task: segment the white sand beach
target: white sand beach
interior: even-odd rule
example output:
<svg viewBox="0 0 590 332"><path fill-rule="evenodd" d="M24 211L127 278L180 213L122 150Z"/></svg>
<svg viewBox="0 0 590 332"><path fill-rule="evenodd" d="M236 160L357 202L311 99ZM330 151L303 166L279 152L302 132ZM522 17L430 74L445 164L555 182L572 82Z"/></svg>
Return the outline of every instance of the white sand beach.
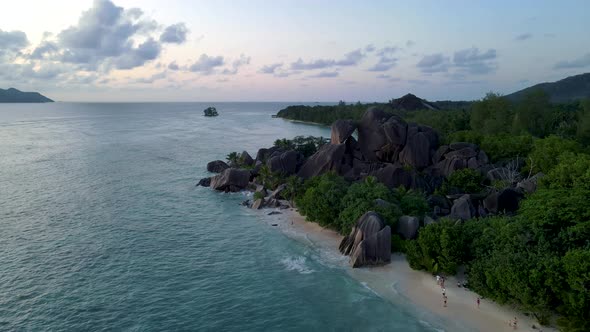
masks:
<svg viewBox="0 0 590 332"><path fill-rule="evenodd" d="M509 326L509 322L516 317L518 322L517 331L557 331L552 328L540 327L534 318L527 316L508 306L503 306L482 298L478 309L476 301L479 295L471 291L457 286L457 278L451 277L445 281L445 288L448 299L447 307L443 306L442 290L432 275L423 271L412 270L403 255L393 254L391 263L383 266L357 269L348 268L347 272L382 297L399 304L407 304L414 305L420 312L424 312L424 318L430 317L443 321L447 331L462 330L472 330L489 332L508 331L515 331L513 327ZM323 228L316 223L306 222L304 217L294 210L283 210L283 215L279 218L280 222L278 226L285 232L300 240L307 241L333 257L339 257L343 263L348 260L338 252L338 245L343 237L335 231Z"/></svg>

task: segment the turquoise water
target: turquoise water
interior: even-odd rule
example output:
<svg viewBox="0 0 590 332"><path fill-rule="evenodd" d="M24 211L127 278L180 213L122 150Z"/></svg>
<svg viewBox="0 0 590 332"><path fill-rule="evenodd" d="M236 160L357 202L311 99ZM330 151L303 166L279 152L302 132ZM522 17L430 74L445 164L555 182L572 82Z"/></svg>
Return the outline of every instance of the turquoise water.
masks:
<svg viewBox="0 0 590 332"><path fill-rule="evenodd" d="M327 128L289 122L269 116L287 104L272 103L214 103L221 115L216 118L203 118L201 110L212 104L188 103L138 104L91 104L56 103L35 105L0 105L0 330L98 331L103 330L155 331L162 330L245 331L393 331L434 331L410 309L385 301L348 275L345 267L324 262L314 248L290 238L264 221L260 213L239 206L245 194L223 194L193 185L206 174L205 165L210 160L223 159L228 152L246 150L254 155L259 147L268 146L277 138L305 135L330 136Z"/></svg>

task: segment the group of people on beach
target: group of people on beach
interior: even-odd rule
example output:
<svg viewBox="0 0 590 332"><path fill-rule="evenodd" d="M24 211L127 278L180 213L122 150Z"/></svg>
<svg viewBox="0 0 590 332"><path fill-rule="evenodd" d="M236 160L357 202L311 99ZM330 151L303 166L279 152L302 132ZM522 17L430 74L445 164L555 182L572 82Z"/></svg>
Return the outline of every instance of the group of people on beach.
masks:
<svg viewBox="0 0 590 332"><path fill-rule="evenodd" d="M436 277L437 281L437 284L441 286L443 299L443 306L446 307L447 307L447 300L446 289L444 285L445 281L445 278L442 276L437 275Z"/></svg>
<svg viewBox="0 0 590 332"><path fill-rule="evenodd" d="M441 287L443 299L443 307L447 307L447 303L448 297L447 299L445 284L445 280L444 276L436 275L436 278L437 284ZM514 319L512 319L508 322L509 326L513 327L513 329L517 330L518 322L517 317L514 317ZM478 309L479 309L481 301L481 297L478 296L476 300L476 304ZM462 287L460 286L466 287L465 283L462 285L458 280L457 285L458 287Z"/></svg>

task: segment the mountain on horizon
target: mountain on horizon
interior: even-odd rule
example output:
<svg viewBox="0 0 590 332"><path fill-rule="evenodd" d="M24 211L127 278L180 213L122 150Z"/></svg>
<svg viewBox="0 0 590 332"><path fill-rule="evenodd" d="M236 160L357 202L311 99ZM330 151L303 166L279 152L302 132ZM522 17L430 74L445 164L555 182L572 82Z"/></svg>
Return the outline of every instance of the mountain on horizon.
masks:
<svg viewBox="0 0 590 332"><path fill-rule="evenodd" d="M564 103L586 98L590 98L590 73L581 74L572 76L553 82L548 82L537 84L510 94L503 96L506 98L514 102L520 100L528 93L537 90L542 90L548 94L552 103Z"/></svg>
<svg viewBox="0 0 590 332"><path fill-rule="evenodd" d="M409 93L399 98L390 100L389 103L394 109L409 111L425 109L435 110L440 109L433 104L410 93Z"/></svg>
<svg viewBox="0 0 590 332"><path fill-rule="evenodd" d="M10 88L5 90L0 88L0 103L39 103L52 102L54 101L44 96L37 92L24 92L14 88Z"/></svg>

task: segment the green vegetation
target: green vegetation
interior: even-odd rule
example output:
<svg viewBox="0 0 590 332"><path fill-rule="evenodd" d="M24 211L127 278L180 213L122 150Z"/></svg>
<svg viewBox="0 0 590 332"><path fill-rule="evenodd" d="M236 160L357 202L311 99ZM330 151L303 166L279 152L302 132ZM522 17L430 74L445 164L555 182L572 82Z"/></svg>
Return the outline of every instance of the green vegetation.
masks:
<svg viewBox="0 0 590 332"><path fill-rule="evenodd" d="M274 146L281 148L285 150L294 150L299 152L306 158L314 154L320 147L328 142L328 140L322 137L306 136L297 136L290 140L285 138L278 139L274 142Z"/></svg>
<svg viewBox="0 0 590 332"><path fill-rule="evenodd" d="M285 182L284 177L279 173L275 172L271 172L267 165L263 165L260 169L258 175L259 180L260 178L260 183L266 188L273 190L277 188L281 184Z"/></svg>
<svg viewBox="0 0 590 332"><path fill-rule="evenodd" d="M215 107L209 107L204 110L204 116L205 116L209 117L218 116L218 113Z"/></svg>
<svg viewBox="0 0 590 332"><path fill-rule="evenodd" d="M253 197L254 201L258 200L259 199L264 199L264 197L265 197L263 193L259 191L258 191L254 193Z"/></svg>
<svg viewBox="0 0 590 332"><path fill-rule="evenodd" d="M553 316L563 331L590 331L590 211L588 207L590 194L590 100L552 105L549 97L541 91L528 91L515 101L491 93L481 100L452 109L396 112L386 104L376 105L407 120L432 126L441 133L443 142L471 142L479 145L492 161L522 172L522 179L542 172L536 192L526 195L515 215L488 217L461 222L444 218L420 229L416 240L403 240L394 233L392 237L392 249L404 251L412 268L438 273L454 274L460 266L465 266L470 288L482 295L498 302L512 304L533 315L543 324L553 322ZM308 180L304 185L294 182L291 194L301 211L310 220L315 220L344 234L348 232L358 217L368 210L377 210L389 224L393 227L401 214L423 216L432 210L422 193L399 189L390 191L371 177L360 183L349 184L333 173ZM439 194L480 193L488 186L500 190L515 184L513 180L497 180L491 183L474 170L458 170L447 178L438 190ZM368 105L341 105L328 108L298 106L289 110L287 118L329 124L340 117L358 120Z"/></svg>
<svg viewBox="0 0 590 332"><path fill-rule="evenodd" d="M308 221L314 221L325 227L337 228L337 222L339 214L341 210L342 200L349 186L348 182L334 173L330 172L310 179L305 183L305 189L303 195L295 198L295 202L302 214L306 216Z"/></svg>
<svg viewBox="0 0 590 332"><path fill-rule="evenodd" d="M466 168L454 172L445 180L441 189L442 193L448 194L471 193L479 193L482 189L482 184L483 178L480 172L476 170L472 169Z"/></svg>
<svg viewBox="0 0 590 332"><path fill-rule="evenodd" d="M465 265L469 276L469 287L478 293L501 303L511 303L532 314L543 324L549 323L552 315L557 314L561 317L558 322L563 331L585 331L590 329L590 213L586 205L590 198L590 155L566 151L557 157L556 164L543 179L539 189L522 202L517 215L513 217L491 217L459 222L444 219L421 229L415 241L404 241L402 247L406 252L411 267L432 272L454 274L458 266ZM551 138L549 142L542 143L539 147L552 146L556 138ZM568 142L560 143L572 146Z"/></svg>
<svg viewBox="0 0 590 332"><path fill-rule="evenodd" d="M393 228L401 215L402 211L397 205L397 201L394 197L393 193L385 186L377 181L375 177L368 177L362 182L352 184L348 189L345 196L342 198L341 205L342 209L339 215L337 223L337 227L342 234L348 234L354 224L362 215L368 211L376 211L383 217L384 221ZM375 200L379 199L386 202L380 204Z"/></svg>
<svg viewBox="0 0 590 332"><path fill-rule="evenodd" d="M348 104L341 102L337 105L329 106L320 106L322 105L310 106L298 105L290 106L278 112L277 117L299 121L302 121L326 125L330 125L335 121L339 119L352 119L359 120L368 107L375 106L384 107L384 104L372 103L374 104Z"/></svg>
<svg viewBox="0 0 590 332"><path fill-rule="evenodd" d="M328 173L307 180L302 189L291 189L295 194L295 202L301 213L306 216L308 220L318 222L321 226L329 227L338 231L342 234L348 234L354 224L360 216L369 211L374 211L379 213L387 224L394 229L400 216L404 214L418 216L422 216L431 210L423 193L401 188L392 191L379 182L373 177L368 177L362 182L350 184L343 178L333 173ZM287 185L287 188L300 185L296 183L295 185Z"/></svg>

